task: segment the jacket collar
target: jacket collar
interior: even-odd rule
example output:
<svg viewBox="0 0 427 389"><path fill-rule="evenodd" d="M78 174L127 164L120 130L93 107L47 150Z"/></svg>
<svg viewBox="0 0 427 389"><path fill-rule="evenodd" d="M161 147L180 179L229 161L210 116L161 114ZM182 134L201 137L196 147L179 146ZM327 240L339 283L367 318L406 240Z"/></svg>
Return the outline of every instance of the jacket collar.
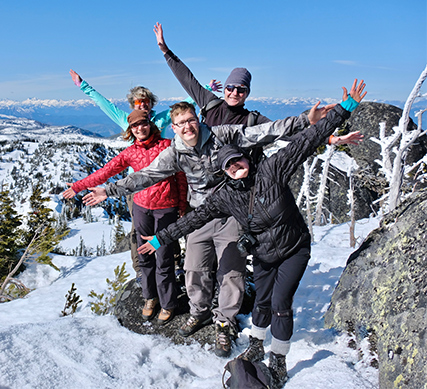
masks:
<svg viewBox="0 0 427 389"><path fill-rule="evenodd" d="M161 136L160 133L154 133L147 139L143 141L138 141L136 138L134 144L139 147L141 147L147 149L152 147L158 141Z"/></svg>

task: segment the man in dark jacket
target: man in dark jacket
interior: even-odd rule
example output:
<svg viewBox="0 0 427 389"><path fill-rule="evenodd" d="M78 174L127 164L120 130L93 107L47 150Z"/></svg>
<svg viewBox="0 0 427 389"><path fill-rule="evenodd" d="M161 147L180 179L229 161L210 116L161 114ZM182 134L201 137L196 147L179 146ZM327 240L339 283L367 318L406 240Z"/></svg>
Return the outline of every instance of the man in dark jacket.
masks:
<svg viewBox="0 0 427 389"><path fill-rule="evenodd" d="M310 258L310 235L288 186L290 178L300 164L340 125L349 117L351 112L365 96L363 80L358 86L355 79L349 95L344 87L343 102L337 106L315 125L293 136L290 143L271 157L262 161L258 166L252 165L248 156L241 148L234 144L224 146L218 153L218 163L230 178L224 187L214 193L199 207L153 237L144 237L148 242L137 249L141 252L152 252L160 246L191 232L214 219L232 215L243 227L245 233L239 241L243 249L253 255L254 277L256 292L255 306L252 315L252 326L249 348L239 357L252 361L261 361L264 357L263 341L266 336L267 327L271 325L272 340L269 366L276 388L282 387L287 380L286 357L290 347L290 340L293 330L293 321L292 300Z"/></svg>
<svg viewBox="0 0 427 389"><path fill-rule="evenodd" d="M160 23L155 23L154 30L159 48L162 52L168 65L173 73L184 89L202 111L202 121L209 126L216 126L226 124L241 124L249 126L270 122L272 120L255 111L249 111L244 105L250 93L252 75L246 68L236 68L231 71L224 84L224 99L220 99L213 93L202 86L194 76L190 69L173 53L165 43L162 26ZM303 113L299 116L305 117L307 122L312 125L325 116L327 112L333 108L336 104L332 104L319 108L320 102L317 102L311 109L308 114ZM331 136L330 143L337 145L360 141L357 134L353 133L345 136ZM202 109L212 107L206 111Z"/></svg>

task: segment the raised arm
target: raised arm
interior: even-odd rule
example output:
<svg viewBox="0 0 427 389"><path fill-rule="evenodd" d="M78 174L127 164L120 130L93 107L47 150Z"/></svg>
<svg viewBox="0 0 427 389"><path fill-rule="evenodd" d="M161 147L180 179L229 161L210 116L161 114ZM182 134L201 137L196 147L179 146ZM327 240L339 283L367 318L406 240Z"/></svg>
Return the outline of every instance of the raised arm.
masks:
<svg viewBox="0 0 427 389"><path fill-rule="evenodd" d="M344 121L350 117L350 113L357 107L359 103L365 96L367 92L363 92L365 85L363 81L358 85L356 79L350 92L351 99L348 96L347 91L344 87L343 101L327 114L327 116L314 125L297 134L290 139L290 143L272 156L269 165L269 170L264 174L272 174L281 182L286 183L297 168L302 163L322 144L325 138L333 133Z"/></svg>
<svg viewBox="0 0 427 389"><path fill-rule="evenodd" d="M167 63L177 79L188 94L196 103L199 107L203 107L210 101L218 98L215 94L208 90L207 90L199 83L190 70L168 47L165 42L162 26L160 23L156 23L153 30L156 36L158 46L164 55Z"/></svg>
<svg viewBox="0 0 427 389"><path fill-rule="evenodd" d="M128 113L124 111L119 108L114 104L103 96L92 87L85 81L75 71L71 69L70 74L74 83L88 96L92 99L106 115L124 131L126 130L128 126L127 119Z"/></svg>

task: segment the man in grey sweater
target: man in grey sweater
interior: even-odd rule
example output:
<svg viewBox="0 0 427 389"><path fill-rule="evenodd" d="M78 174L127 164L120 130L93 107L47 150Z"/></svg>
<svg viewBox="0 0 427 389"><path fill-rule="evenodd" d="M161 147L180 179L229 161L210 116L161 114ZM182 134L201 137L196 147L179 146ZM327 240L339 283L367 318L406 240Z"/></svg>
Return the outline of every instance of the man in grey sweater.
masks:
<svg viewBox="0 0 427 389"><path fill-rule="evenodd" d="M147 167L103 188L88 188L92 191L83 198L86 205L94 205L104 200L109 196L118 197L143 190L179 171L186 173L189 186L190 204L194 208L202 204L209 193L215 190L224 180L217 162L218 151L223 145L232 143L246 149L267 145L301 131L310 124L307 115L303 114L298 117L292 117L251 127L240 125L221 125L210 128L198 120L194 107L186 102L174 104L171 111L172 125L175 135L170 147L161 152L155 160ZM189 336L214 319L216 334L215 352L217 355L227 357L231 352L231 336L230 328L236 324L236 316L240 308L244 293L245 259L238 250L236 243L242 231L235 219L231 217L226 220L214 220L188 236L185 264L187 290L190 301L190 318L178 332L183 336ZM214 286L211 273L217 260L216 272L219 285L218 307L210 311Z"/></svg>

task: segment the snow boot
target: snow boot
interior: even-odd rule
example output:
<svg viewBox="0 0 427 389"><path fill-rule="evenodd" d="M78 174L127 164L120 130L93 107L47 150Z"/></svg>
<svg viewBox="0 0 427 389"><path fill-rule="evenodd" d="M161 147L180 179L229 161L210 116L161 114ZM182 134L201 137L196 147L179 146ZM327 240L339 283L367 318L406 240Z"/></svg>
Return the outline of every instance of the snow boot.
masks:
<svg viewBox="0 0 427 389"><path fill-rule="evenodd" d="M282 389L289 377L288 377L286 365L286 355L276 354L274 352L270 352L269 363L269 369L271 373L273 384L272 389Z"/></svg>
<svg viewBox="0 0 427 389"><path fill-rule="evenodd" d="M249 345L247 349L237 357L237 358L246 360L251 362L255 362L262 361L264 358L265 354L263 344L263 340L261 340L255 337L249 336Z"/></svg>

